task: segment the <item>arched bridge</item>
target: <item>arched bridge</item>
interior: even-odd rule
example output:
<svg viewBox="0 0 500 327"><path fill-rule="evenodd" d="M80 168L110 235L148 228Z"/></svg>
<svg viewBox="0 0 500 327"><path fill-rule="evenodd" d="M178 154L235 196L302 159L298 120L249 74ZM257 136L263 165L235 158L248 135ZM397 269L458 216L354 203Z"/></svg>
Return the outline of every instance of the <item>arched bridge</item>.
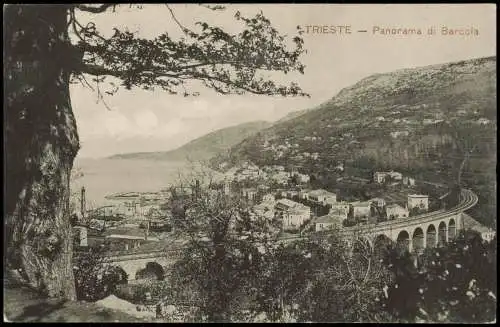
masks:
<svg viewBox="0 0 500 327"><path fill-rule="evenodd" d="M142 253L124 254L112 254L106 258L108 262L121 267L128 275L128 280L134 280L138 271L145 268L148 262L154 262L160 264L165 271L179 259L182 253L182 249L164 249L160 250L152 250Z"/></svg>
<svg viewBox="0 0 500 327"><path fill-rule="evenodd" d="M139 249L135 251L129 251L125 253L122 251L111 252L106 255L104 262L111 265L120 267L127 273L129 281L135 279L138 271L145 268L148 262L154 262L160 264L166 272L169 268L169 267L175 263L180 257L183 251L182 247L174 249L163 249L142 251Z"/></svg>
<svg viewBox="0 0 500 327"><path fill-rule="evenodd" d="M356 238L366 239L374 247L385 244L384 242L391 241L403 246L410 252L422 250L427 247L436 247L455 238L459 230L463 228L461 214L476 205L478 201L476 194L467 189L461 189L460 203L453 208L446 210L440 210L416 216L379 223L343 228L341 233L350 244ZM137 271L144 268L148 262L155 262L167 269L179 259L183 251L182 246L174 249L166 249L143 251L139 249L134 252L117 252L108 254L106 262L122 267L129 276L129 280L133 280ZM303 239L307 237L293 237L279 240L279 242L288 243Z"/></svg>
<svg viewBox="0 0 500 327"><path fill-rule="evenodd" d="M460 196L460 203L453 208L446 210L440 210L416 216L379 223L342 228L341 234L346 237L348 243L352 243L353 239L359 238L366 239L371 245L376 247L385 241L391 241L401 245L411 252L422 250L427 247L435 247L445 243L455 238L459 230L463 229L462 220L462 213L476 205L479 197L470 190L462 188ZM303 239L299 237L282 240L286 243L301 239Z"/></svg>

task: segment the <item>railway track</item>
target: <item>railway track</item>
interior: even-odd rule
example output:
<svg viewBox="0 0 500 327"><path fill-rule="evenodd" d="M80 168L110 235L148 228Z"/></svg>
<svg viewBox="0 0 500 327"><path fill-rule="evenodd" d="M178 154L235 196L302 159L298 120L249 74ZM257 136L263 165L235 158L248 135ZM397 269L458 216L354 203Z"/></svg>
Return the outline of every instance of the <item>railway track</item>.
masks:
<svg viewBox="0 0 500 327"><path fill-rule="evenodd" d="M466 189L462 189L461 194L461 202L456 206L446 210L439 210L412 217L372 224L343 228L342 235L351 235L355 233L380 232L391 229L442 220L452 215L456 215L473 207L478 203L478 196L470 190ZM181 247L182 248L168 249L150 250L146 252L129 253L125 254L113 253L107 257L109 262L116 262L149 258L155 258L168 256L174 258L179 258L185 248ZM279 239L276 242L285 243L308 239L307 236L296 236Z"/></svg>

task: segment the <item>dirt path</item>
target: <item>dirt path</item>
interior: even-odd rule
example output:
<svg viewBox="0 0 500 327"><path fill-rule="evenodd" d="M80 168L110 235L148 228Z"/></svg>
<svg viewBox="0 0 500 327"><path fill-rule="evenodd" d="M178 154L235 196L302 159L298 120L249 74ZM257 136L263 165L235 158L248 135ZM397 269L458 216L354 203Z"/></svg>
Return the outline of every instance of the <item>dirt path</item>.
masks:
<svg viewBox="0 0 500 327"><path fill-rule="evenodd" d="M18 286L4 284L4 321L17 322L145 322L145 319L140 319L119 311L108 309L93 303L81 302L71 302L42 298L29 289Z"/></svg>

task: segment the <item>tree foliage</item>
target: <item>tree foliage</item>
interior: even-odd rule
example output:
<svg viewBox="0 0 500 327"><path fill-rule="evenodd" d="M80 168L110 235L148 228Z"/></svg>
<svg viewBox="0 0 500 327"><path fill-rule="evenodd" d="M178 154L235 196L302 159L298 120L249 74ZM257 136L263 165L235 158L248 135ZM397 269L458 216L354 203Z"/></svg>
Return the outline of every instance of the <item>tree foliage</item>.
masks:
<svg viewBox="0 0 500 327"><path fill-rule="evenodd" d="M6 228L8 229L6 247L7 264L15 269L22 269L27 283L53 297L75 298L71 262L72 243L68 209L69 193L69 178L73 162L80 146L69 94L69 81L79 81L97 92L98 99L103 101L105 94L114 94L121 87L128 89L139 87L149 90L160 89L173 94L196 95L196 91L188 92L188 81L197 82L222 94L247 92L264 95L299 96L306 95L295 82L283 86L273 77L275 73L304 72L304 66L298 59L304 52L300 28L297 36L289 40L278 32L262 12L251 18L237 12L234 18L241 28L239 33L231 34L219 27L200 21L191 28L184 27L170 7L165 5L167 17L184 32L182 38L175 38L166 32L152 38L143 38L132 32L115 28L112 36L106 38L92 19L87 23L82 23L80 13L99 14L116 9L117 5L50 4L46 5L8 5L4 13L6 31L4 40L6 64L6 134L8 194L6 201ZM202 6L211 11L221 11L224 6ZM100 91L104 82L109 82L110 90ZM94 88L88 80L89 75L93 76Z"/></svg>
<svg viewBox="0 0 500 327"><path fill-rule="evenodd" d="M496 240L489 242L482 241L481 236L475 232L469 231L462 231L456 241L448 243L444 248L426 249L424 253L419 259L419 268L416 268L408 254L401 256L392 255L389 262L392 271L395 275L395 283L391 286L389 308L392 315L401 321L453 322L468 323L481 323L494 321L496 316Z"/></svg>
<svg viewBox="0 0 500 327"><path fill-rule="evenodd" d="M122 81L119 86L110 81L112 88L111 95L121 87L128 89L139 87L149 90L159 88L173 94L178 94L180 89L183 95L197 95L197 92L188 92L184 86L187 81L199 81L205 86L223 94L249 92L262 95L301 96L306 95L296 83L281 85L264 75L263 72L277 71L285 73L294 72L304 73L304 66L298 59L304 52L300 29L292 41L294 48L288 49L286 37L282 35L271 25L271 21L261 12L254 17L246 17L238 11L233 18L242 25L242 31L236 34L230 34L221 28L198 20L193 28L188 28L180 23L172 9L167 5L171 18L183 32L183 36L179 39L172 37L166 32L151 39L141 38L129 31L114 28L114 34L109 38L104 38L92 21L84 26L77 19L76 9L88 11L88 7L77 6L70 8L70 27L78 39L76 47L82 55L82 61L76 72L94 75L99 84L107 77L115 77ZM112 7L100 7L104 11Z"/></svg>
<svg viewBox="0 0 500 327"><path fill-rule="evenodd" d="M178 232L187 236L189 241L183 257L174 267L169 285L178 290L190 289L199 310L191 319L195 321L229 321L252 322L257 320L271 322L428 322L449 321L474 323L494 320L496 304L496 244L482 242L479 235L470 232L464 233L444 248L428 249L418 259L415 267L415 256L387 239L374 247L358 234L348 243L337 230L310 235L307 239L286 244L277 242L269 231L270 223L254 217L244 201L237 196L229 196L218 190L201 187L197 195L187 203L183 226Z"/></svg>
<svg viewBox="0 0 500 327"><path fill-rule="evenodd" d="M181 183L196 191L192 192L193 196L184 198L181 208L177 207L176 230L176 236L187 241L187 248L182 257L173 268L173 278L171 282L174 287L194 289L197 295L197 303L199 307L199 316L209 321L216 321L245 320L244 309L248 303L248 299L255 296L261 253L267 247L272 236L268 231L268 226L266 222L253 216L247 201L238 195L227 195L220 189L211 187L212 181L210 176L206 179L198 178Z"/></svg>
<svg viewBox="0 0 500 327"><path fill-rule="evenodd" d="M107 264L105 254L108 247L104 245L99 247L92 247L85 251L80 252L75 255L75 264L73 268L74 272L77 299L89 301L93 302L105 298L114 292L119 284L127 284L128 276L121 267Z"/></svg>

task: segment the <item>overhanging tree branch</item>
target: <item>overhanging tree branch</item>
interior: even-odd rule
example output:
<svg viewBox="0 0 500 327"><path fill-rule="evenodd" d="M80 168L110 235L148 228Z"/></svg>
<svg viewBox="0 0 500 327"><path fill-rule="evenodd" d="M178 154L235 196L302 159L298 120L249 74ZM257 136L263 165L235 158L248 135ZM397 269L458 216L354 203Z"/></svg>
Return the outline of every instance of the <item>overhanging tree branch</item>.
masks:
<svg viewBox="0 0 500 327"><path fill-rule="evenodd" d="M186 32L189 39L174 40L164 33L153 40L138 38L132 33L121 31L115 28L115 34L107 40L98 34L93 25L85 27L75 20L74 27L79 26L84 37L77 46L86 54L80 71L86 73L113 76L123 80L123 85L128 89L135 86L151 89L157 86L176 94L176 86L184 87L181 80L200 80L208 87L222 94L250 92L256 94L289 96L309 96L293 83L287 86L276 84L272 79L262 77L261 72L268 71L282 72L286 74L293 71L303 73L304 65L299 62L298 58L305 51L302 47L303 42L300 37L294 37L295 49L289 50L284 42L285 38L279 35L262 14L258 14L254 19L243 18L238 12L236 18L244 23L247 29L236 35L230 35L219 28L200 22L196 23L201 27L201 32L197 33L187 30L176 18L171 8L166 5L177 24Z"/></svg>
<svg viewBox="0 0 500 327"><path fill-rule="evenodd" d="M79 10L88 12L93 13L102 13L104 12L108 9L112 7L115 8L116 6L116 4L104 4L97 7L91 7L87 5L76 5L76 8L80 9Z"/></svg>

